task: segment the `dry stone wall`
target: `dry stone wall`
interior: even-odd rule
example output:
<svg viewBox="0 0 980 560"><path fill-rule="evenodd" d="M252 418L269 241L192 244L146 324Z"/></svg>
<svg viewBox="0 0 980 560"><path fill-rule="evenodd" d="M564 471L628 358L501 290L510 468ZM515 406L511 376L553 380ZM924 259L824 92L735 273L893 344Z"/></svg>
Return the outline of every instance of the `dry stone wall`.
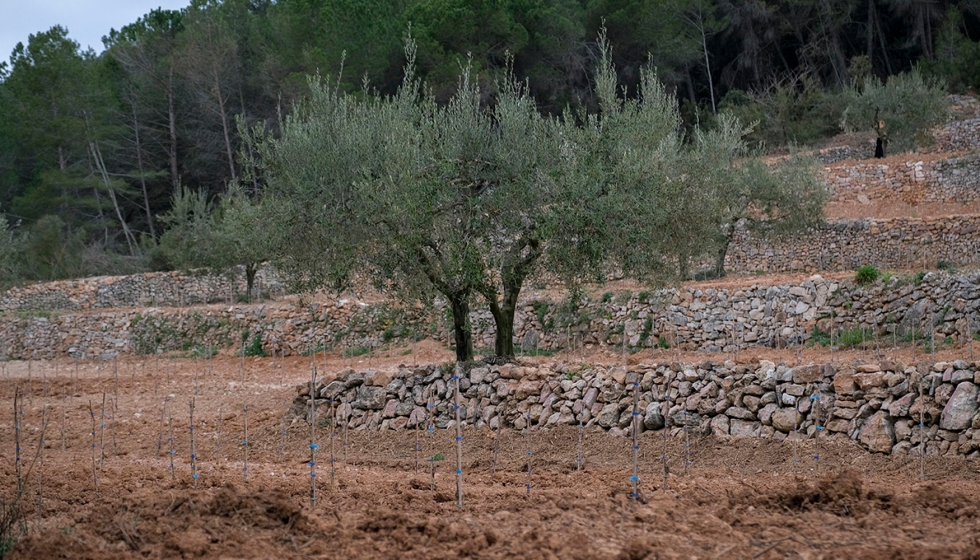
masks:
<svg viewBox="0 0 980 560"><path fill-rule="evenodd" d="M945 159L933 160L912 160L896 164L888 164L871 161L826 167L824 171L824 177L831 191L831 201L846 203L858 202L867 203L872 200L888 200L898 198L911 205L927 202L971 202L980 199L980 152L975 151Z"/></svg>
<svg viewBox="0 0 980 560"><path fill-rule="evenodd" d="M138 274L129 276L107 276L33 284L10 289L0 297L0 312L69 311L124 308L129 307L176 306L204 304L222 301L233 302L247 290L243 274L219 275L188 275L176 272L159 272ZM262 269L257 274L255 289L258 293L283 290L281 283L272 270Z"/></svg>
<svg viewBox="0 0 980 560"><path fill-rule="evenodd" d="M816 276L799 284L775 286L758 285L734 289L686 288L634 293L609 293L571 303L527 296L521 300L515 319L515 337L520 347L527 352L575 347L647 347L662 344L694 351L729 352L755 346L783 346L809 343L816 327L826 333L864 328L870 340L936 334L939 340L960 344L980 329L980 272L965 274L928 273L920 277L898 276L865 288ZM61 356L108 357L119 353L200 352L213 348L230 348L237 352L243 339L250 348L293 355L322 350L363 350L379 347L391 340L402 343L427 337L445 340L449 331L443 309L401 308L342 300L330 304L299 306L284 301L262 305L76 312L37 315L11 314L0 316L0 356L40 359ZM471 313L475 346L492 349L495 327L488 312Z"/></svg>
<svg viewBox="0 0 980 560"><path fill-rule="evenodd" d="M513 364L475 367L458 373L462 423L476 427L532 429L581 424L624 436L632 432L634 391L638 391L640 430L692 430L697 435L713 435L721 439L754 437L789 440L819 437L855 440L872 452L978 457L980 453L979 363L962 361L909 365L896 361L847 364L832 363L791 366L765 361L740 363L730 360L721 362L646 364L614 367L557 363L532 368ZM317 419L335 415L336 424L355 430L397 430L421 427L454 428L456 396L452 369L430 366L389 371L345 371L312 387ZM286 421L309 422L310 384L299 386Z"/></svg>
<svg viewBox="0 0 980 560"><path fill-rule="evenodd" d="M882 268L934 268L942 261L952 266L965 267L980 264L980 216L966 215L919 219L909 218L851 220L831 222L784 240L760 238L743 228L737 230L725 260L726 270L741 273L763 272L768 273L784 272L853 270L867 264Z"/></svg>

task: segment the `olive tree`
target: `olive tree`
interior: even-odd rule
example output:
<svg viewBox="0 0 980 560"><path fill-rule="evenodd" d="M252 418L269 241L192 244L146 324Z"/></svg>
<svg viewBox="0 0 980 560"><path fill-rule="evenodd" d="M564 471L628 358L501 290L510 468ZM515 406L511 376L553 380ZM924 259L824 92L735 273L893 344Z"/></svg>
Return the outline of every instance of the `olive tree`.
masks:
<svg viewBox="0 0 980 560"><path fill-rule="evenodd" d="M366 274L378 288L407 297L426 299L438 294L448 302L452 313L458 361L473 358L468 313L476 298L482 296L496 323L495 353L502 357L513 356L514 319L521 290L528 276L545 269L569 281L601 277L611 266L638 277L666 271L669 257L686 244L684 229L671 214L684 183L673 179L671 165L679 148L680 121L674 103L650 70L644 72L638 98L628 100L618 87L604 37L600 37L603 55L597 72L598 115L566 114L556 118L541 115L524 85L509 77L498 84L490 103L464 67L455 96L445 105L439 105L414 77L414 45L408 41L405 78L395 95L349 94L328 81L313 79L310 100L282 120L280 137L253 139L273 215L282 268L299 288L345 287L356 274Z"/></svg>
<svg viewBox="0 0 980 560"><path fill-rule="evenodd" d="M689 147L681 156L680 167L696 196L686 199L692 214L700 216L691 224L691 234L707 242L714 258L714 276L724 276L724 260L739 225L758 235L773 237L789 235L817 225L823 221L823 208L828 196L827 186L818 174L816 163L812 158L795 155L785 160L770 164L750 156L744 139L751 129L742 125L736 117L723 113L718 117L716 126L708 131L697 131Z"/></svg>
<svg viewBox="0 0 980 560"><path fill-rule="evenodd" d="M238 183L232 183L216 203L209 201L205 193L184 188L174 194L172 210L160 217L168 228L161 238L160 247L171 263L184 270L203 269L218 272L226 272L237 266L242 266L246 281L246 298L250 301L254 291L254 283L258 267L272 256L275 238L267 231L268 219L260 200L253 199Z"/></svg>

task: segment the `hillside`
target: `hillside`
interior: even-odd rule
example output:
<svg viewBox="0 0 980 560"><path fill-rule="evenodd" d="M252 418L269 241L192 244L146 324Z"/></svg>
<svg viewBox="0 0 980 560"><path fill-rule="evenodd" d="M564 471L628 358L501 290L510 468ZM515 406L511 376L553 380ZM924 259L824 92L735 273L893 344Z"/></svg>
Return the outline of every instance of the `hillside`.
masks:
<svg viewBox="0 0 980 560"><path fill-rule="evenodd" d="M0 556L12 558L265 557L587 558L616 559L691 557L817 558L976 557L980 490L980 360L973 353L980 329L980 191L977 151L980 122L974 117L951 124L957 143L942 140L932 152L826 162L824 174L834 191L824 225L774 243L742 236L731 249L730 276L654 290L626 278L591 287L574 303L563 288L540 281L521 295L515 330L520 355L513 362L456 366L446 310L390 301L382 293L284 294L273 272L258 273L261 301L242 303L242 280L161 272L23 285L0 296L0 397L15 412L0 419L0 471ZM486 311L469 315L478 349L492 349L494 323ZM883 275L858 284L854 268L873 264Z"/></svg>

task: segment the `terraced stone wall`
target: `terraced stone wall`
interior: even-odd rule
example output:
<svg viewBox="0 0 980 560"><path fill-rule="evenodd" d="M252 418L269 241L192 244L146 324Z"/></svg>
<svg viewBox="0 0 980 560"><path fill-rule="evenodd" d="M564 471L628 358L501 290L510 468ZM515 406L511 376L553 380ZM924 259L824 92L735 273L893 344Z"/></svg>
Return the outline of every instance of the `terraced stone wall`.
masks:
<svg viewBox="0 0 980 560"><path fill-rule="evenodd" d="M582 423L587 428L598 427L620 437L633 433L634 391L638 391L639 430L691 430L695 437L711 434L720 439L757 437L784 440L819 438L853 439L874 453L980 456L980 416L977 402L980 364L964 361L909 365L896 361L850 364L811 364L792 367L767 361L739 363L730 360L722 362L644 364L614 367L559 363L536 367L508 365L475 367L467 371L430 366L389 371L345 371L313 386L317 418L328 418L334 413L337 425L356 430L399 430L431 425L442 429L455 426L455 372L459 377L460 418L465 425L490 428L541 429ZM293 423L308 422L310 407L310 386L301 385L286 418Z"/></svg>
<svg viewBox="0 0 980 560"><path fill-rule="evenodd" d="M520 303L514 323L518 346L527 352L573 348L669 346L693 351L728 352L757 346L778 347L806 344L816 335L860 330L870 343L935 335L940 344L963 344L980 329L980 272L954 275L934 273L912 276L895 276L866 288L817 276L795 285L758 285L733 289L691 288L636 292L610 292L574 302L547 299L528 292ZM40 359L59 356L110 357L118 353L197 352L224 347L238 351L243 337L250 348L295 355L319 351L366 351L389 343L404 344L427 337L445 341L449 328L442 309L399 308L341 300L328 304L297 305L287 302L245 306L214 306L203 308L158 308L0 316L0 356ZM481 350L492 349L495 328L488 311L471 313L475 346Z"/></svg>
<svg viewBox="0 0 980 560"><path fill-rule="evenodd" d="M737 273L763 273L854 270L865 264L884 269L931 269L942 263L958 267L968 267L980 264L980 216L971 215L919 219L907 218L834 221L784 240L759 238L743 228L737 231L725 260L726 270Z"/></svg>

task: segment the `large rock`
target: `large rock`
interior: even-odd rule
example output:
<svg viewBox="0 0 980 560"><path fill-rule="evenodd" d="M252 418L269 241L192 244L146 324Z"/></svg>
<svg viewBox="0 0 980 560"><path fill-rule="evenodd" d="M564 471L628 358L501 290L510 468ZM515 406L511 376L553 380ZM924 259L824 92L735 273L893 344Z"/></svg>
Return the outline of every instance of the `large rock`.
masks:
<svg viewBox="0 0 980 560"><path fill-rule="evenodd" d="M859 433L859 441L869 448L872 452L890 453L895 443L895 434L893 426L887 415L884 411L879 411L866 420Z"/></svg>
<svg viewBox="0 0 980 560"><path fill-rule="evenodd" d="M912 404L916 397L916 393L906 393L903 397L894 401L888 405L888 410L892 416L897 418L900 417L908 416Z"/></svg>
<svg viewBox="0 0 980 560"><path fill-rule="evenodd" d="M656 430L664 428L665 422L664 417L661 411L661 403L657 402L653 402L647 406L644 417L644 427L649 430Z"/></svg>
<svg viewBox="0 0 980 560"><path fill-rule="evenodd" d="M747 409L742 407L729 407L724 414L732 418L744 420L755 420L755 415Z"/></svg>
<svg viewBox="0 0 980 560"><path fill-rule="evenodd" d="M337 398L345 389L347 385L343 382L338 380L334 380L321 389L320 398L333 399Z"/></svg>
<svg viewBox="0 0 980 560"><path fill-rule="evenodd" d="M357 388L354 402L351 404L354 408L366 410L381 410L385 407L386 401L386 392L384 387L374 386L362 385Z"/></svg>
<svg viewBox="0 0 980 560"><path fill-rule="evenodd" d="M758 411L758 416L763 425L770 425L772 416L775 411L778 410L778 406L773 403L767 404Z"/></svg>
<svg viewBox="0 0 980 560"><path fill-rule="evenodd" d="M618 424L620 413L618 403L609 403L604 406L597 416L597 423L604 428L609 428Z"/></svg>
<svg viewBox="0 0 980 560"><path fill-rule="evenodd" d="M532 395L539 394L542 386L542 381L527 380L519 381L515 394L516 399L522 400Z"/></svg>
<svg viewBox="0 0 980 560"><path fill-rule="evenodd" d="M977 386L970 382L964 381L958 385L941 413L940 427L945 430L963 430L971 426L972 420L978 409L977 398Z"/></svg>
<svg viewBox="0 0 980 560"><path fill-rule="evenodd" d="M802 383L802 384L818 382L823 379L823 368L819 365L811 364L806 366L799 366L792 369L792 381L795 383Z"/></svg>
<svg viewBox="0 0 980 560"><path fill-rule="evenodd" d="M364 373L364 384L379 387L386 387L394 378L396 372L390 371L378 370L372 371L370 370Z"/></svg>
<svg viewBox="0 0 980 560"><path fill-rule="evenodd" d="M753 422L736 419L730 419L730 435L737 438L744 438L757 437L759 433L761 426L760 422Z"/></svg>
<svg viewBox="0 0 980 560"><path fill-rule="evenodd" d="M801 415L796 409L790 408L781 408L773 413L771 417L771 423L774 429L787 433L791 432L798 426L801 419Z"/></svg>
<svg viewBox="0 0 980 560"><path fill-rule="evenodd" d="M877 387L882 387L886 385L885 374L879 371L877 372L870 372L858 373L854 375L854 379L861 390L867 391L868 390Z"/></svg>
<svg viewBox="0 0 980 560"><path fill-rule="evenodd" d="M833 382L835 392L840 395L846 395L851 394L857 391L858 387L853 370L843 370L836 373Z"/></svg>
<svg viewBox="0 0 980 560"><path fill-rule="evenodd" d="M730 421L727 416L719 415L721 416L715 416L710 422L710 428L713 436L723 439L727 439L729 437Z"/></svg>

